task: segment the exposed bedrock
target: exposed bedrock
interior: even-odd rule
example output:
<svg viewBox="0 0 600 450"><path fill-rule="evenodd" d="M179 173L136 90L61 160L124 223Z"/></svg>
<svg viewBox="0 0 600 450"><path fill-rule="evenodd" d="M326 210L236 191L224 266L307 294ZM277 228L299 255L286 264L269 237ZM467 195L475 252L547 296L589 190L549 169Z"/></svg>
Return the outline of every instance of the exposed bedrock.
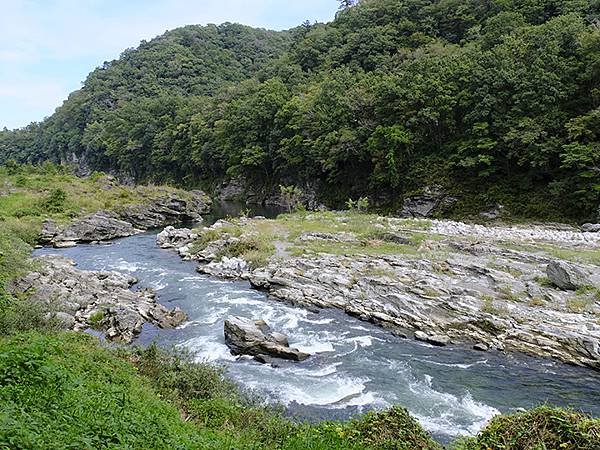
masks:
<svg viewBox="0 0 600 450"><path fill-rule="evenodd" d="M61 256L49 255L35 259L37 270L14 282L11 288L13 292L25 296L27 302L31 302L38 306L47 318L63 329L80 331L89 328L93 328L103 332L110 341L130 343L141 331L144 323L150 323L161 328L174 328L187 320L185 313L177 308L169 310L157 302L155 293L151 288L133 292L130 288L138 282L135 278L115 272L83 271L76 268L74 262Z"/></svg>
<svg viewBox="0 0 600 450"><path fill-rule="evenodd" d="M200 191L192 191L182 195L170 193L147 204L131 205L125 206L116 211L99 211L76 220L66 225L59 225L51 220L45 220L39 240L41 244L54 246L59 248L74 246L80 243L111 240L116 238L130 236L149 229L187 222L202 222L202 215L210 211L211 201L206 194Z"/></svg>

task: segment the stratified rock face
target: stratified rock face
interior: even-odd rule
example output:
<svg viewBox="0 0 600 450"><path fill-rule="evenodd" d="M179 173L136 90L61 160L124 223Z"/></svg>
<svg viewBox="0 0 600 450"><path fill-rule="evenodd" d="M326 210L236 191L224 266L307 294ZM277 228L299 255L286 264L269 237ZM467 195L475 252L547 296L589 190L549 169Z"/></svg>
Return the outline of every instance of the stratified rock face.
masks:
<svg viewBox="0 0 600 450"><path fill-rule="evenodd" d="M141 331L143 324L147 322L162 328L174 328L187 320L186 315L179 309L169 310L156 302L154 291L149 289L136 292L131 291L130 287L137 283L137 279L115 272L82 271L74 267L74 262L61 256L51 255L35 259L40 268L14 283L12 287L14 292L27 295L28 301L37 303L46 310L48 319L54 319L65 329L81 330L92 327L98 328L106 333L107 338L114 341L130 343Z"/></svg>
<svg viewBox="0 0 600 450"><path fill-rule="evenodd" d="M600 270L597 265L569 262L544 249L548 246L568 249L572 253L580 249L591 250L600 248L600 235L581 232L576 228L555 224L518 226L487 226L440 220L408 220L378 217L371 222L378 245L381 240L401 244L396 255L379 255L308 253L304 257L274 256L264 267L253 270L235 259L223 261L218 257L228 245L234 245L238 237L222 234L207 244L201 252L191 251L185 246L187 257L200 262L199 271L217 276L231 276L249 280L255 288L265 290L274 298L313 310L320 308L337 308L361 319L383 326L399 336L411 336L433 345L467 344L481 350L518 351L600 369L600 302L597 297L597 289L600 285ZM318 239L332 245L359 242L353 233L341 230L336 232L302 232L293 243L299 246ZM548 282L547 266L557 263L565 273L554 278L552 286ZM559 286L587 286L575 292ZM228 223L220 220L212 228L226 227ZM411 234L419 236L418 244L412 243ZM431 234L431 240L421 240L424 233Z"/></svg>
<svg viewBox="0 0 600 450"><path fill-rule="evenodd" d="M75 221L62 230L60 230L51 238L51 242L58 244L70 243L100 241L115 239L115 238L131 236L142 231L134 228L132 224L118 218L116 214L105 211L100 211ZM50 234L48 226L53 227L46 221L43 233L44 237Z"/></svg>
<svg viewBox="0 0 600 450"><path fill-rule="evenodd" d="M273 262L264 268L255 270L249 275L253 287L266 290L273 297L301 306L340 309L363 320L374 322L392 330L417 330L414 337L433 345L444 346L452 342L484 343L486 348L505 349L556 358L566 362L600 369L600 328L595 319L599 307L595 312L569 310L568 303L574 294L540 285L534 280L543 278L543 270L550 261L533 254L480 245L473 248L474 255L449 255L444 262L393 256L344 256L323 254L309 258L291 258L282 262ZM424 242L425 246L447 251L459 243ZM487 258L502 262L503 267L486 268ZM522 277L515 276L519 270L523 271Z"/></svg>
<svg viewBox="0 0 600 450"><path fill-rule="evenodd" d="M211 201L207 195L200 191L190 191L191 198L185 199L174 194L169 195L159 199L148 205L141 205L129 206L122 209L119 214L122 219L130 223L137 228L148 229L163 227L164 226L187 222L198 222L202 221L202 214L207 214L210 210Z"/></svg>
<svg viewBox="0 0 600 450"><path fill-rule="evenodd" d="M279 333L272 332L269 326L263 320L255 321L250 319L234 316L230 316L225 320L224 329L225 341L233 354L238 355L245 355L256 356L265 361L269 360L263 356L300 361L307 359L310 355L290 347L286 336Z"/></svg>
<svg viewBox="0 0 600 450"><path fill-rule="evenodd" d="M456 202L456 199L445 194L438 186L425 187L422 194L413 196L405 199L400 215L402 217L410 217L419 218L430 217L436 213L442 212Z"/></svg>
<svg viewBox="0 0 600 450"><path fill-rule="evenodd" d="M581 231L591 233L596 233L600 232L600 224L597 224L587 223L581 226Z"/></svg>
<svg viewBox="0 0 600 450"><path fill-rule="evenodd" d="M186 198L171 193L147 205L137 205L124 207L118 212L100 211L77 220L64 227L59 226L51 220L44 221L39 243L52 245L58 248L69 247L84 242L104 241L136 234L148 229L161 227L178 223L194 221L198 222L202 221L202 215L210 211L211 201L206 194L200 191L191 191Z"/></svg>
<svg viewBox="0 0 600 450"><path fill-rule="evenodd" d="M560 288L566 290L577 290L578 288L590 285L590 282L586 276L578 269L572 265L565 263L566 262L552 261L547 267L546 272L551 283Z"/></svg>

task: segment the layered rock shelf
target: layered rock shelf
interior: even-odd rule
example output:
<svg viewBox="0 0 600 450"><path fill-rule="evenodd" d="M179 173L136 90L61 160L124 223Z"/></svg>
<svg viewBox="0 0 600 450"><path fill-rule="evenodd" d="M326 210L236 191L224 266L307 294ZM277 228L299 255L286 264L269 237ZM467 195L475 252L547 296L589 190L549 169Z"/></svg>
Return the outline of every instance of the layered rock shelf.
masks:
<svg viewBox="0 0 600 450"><path fill-rule="evenodd" d="M99 211L65 225L60 225L51 220L45 220L39 241L42 245L51 245L58 248L71 247L81 243L112 240L116 238L132 236L149 229L188 222L202 222L202 215L210 212L211 200L207 195L200 191L194 191L183 194L169 193L146 204L128 205L113 211Z"/></svg>
<svg viewBox="0 0 600 450"><path fill-rule="evenodd" d="M413 337L433 345L468 345L480 350L516 351L555 359L600 370L600 267L600 235L560 225L510 226L488 226L448 221L423 221L367 216L353 229L353 218L328 212L327 215L311 215L301 218L272 221L245 219L231 222L219 222L212 227L199 230L170 231L177 243L170 245L165 234L161 245L175 247L183 258L199 260L199 271L213 275L245 279L274 298L311 309L338 308L349 314L380 325L401 336ZM255 239L258 231L271 230L275 249L265 265L252 268L241 255L232 257L232 251ZM329 231L314 231L322 219ZM311 232L297 232L304 226L311 227Z"/></svg>
<svg viewBox="0 0 600 450"><path fill-rule="evenodd" d="M11 288L14 293L25 295L28 302L38 306L40 311L45 312L45 318L48 322L61 329L80 331L90 328L103 332L108 340L129 343L141 332L144 323L149 323L161 328L174 328L187 320L185 313L177 308L170 310L156 302L155 292L150 289L135 291L130 289L138 282L135 278L115 272L85 271L76 268L74 262L61 256L49 255L34 259L37 270L14 282Z"/></svg>

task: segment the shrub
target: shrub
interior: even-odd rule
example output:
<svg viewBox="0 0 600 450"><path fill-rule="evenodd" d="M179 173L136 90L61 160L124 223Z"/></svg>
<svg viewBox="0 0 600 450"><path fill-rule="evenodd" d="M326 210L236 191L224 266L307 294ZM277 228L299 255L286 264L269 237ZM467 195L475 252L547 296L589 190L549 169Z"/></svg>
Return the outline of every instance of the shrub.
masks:
<svg viewBox="0 0 600 450"><path fill-rule="evenodd" d="M89 320L88 318L88 323L91 328L97 330L101 330L102 328L102 322L105 316L105 311L103 310L98 310L90 315Z"/></svg>
<svg viewBox="0 0 600 450"><path fill-rule="evenodd" d="M301 200L302 194L302 190L296 186L286 186L280 185L279 187L281 195L284 201L289 213L291 213L297 209L302 205Z"/></svg>
<svg viewBox="0 0 600 450"><path fill-rule="evenodd" d="M64 212L67 193L63 189L59 188L53 188L47 197L42 201L42 205L45 210L50 213L59 213Z"/></svg>
<svg viewBox="0 0 600 450"><path fill-rule="evenodd" d="M349 432L353 439L363 443L368 447L385 450L407 450L418 449L425 450L442 449L408 412L405 408L394 407L389 410L377 413L371 412L359 419L349 422Z"/></svg>
<svg viewBox="0 0 600 450"><path fill-rule="evenodd" d="M346 201L346 205L347 209L351 211L355 211L363 213L368 211L369 207L369 199L366 197L362 197L357 200L349 199Z"/></svg>
<svg viewBox="0 0 600 450"><path fill-rule="evenodd" d="M554 408L544 406L524 413L496 416L490 423L477 437L469 439L457 446L458 449L467 450L483 450L492 449L515 450L527 449L531 450L562 449L595 450L600 448L600 419L593 419L583 414L570 410Z"/></svg>

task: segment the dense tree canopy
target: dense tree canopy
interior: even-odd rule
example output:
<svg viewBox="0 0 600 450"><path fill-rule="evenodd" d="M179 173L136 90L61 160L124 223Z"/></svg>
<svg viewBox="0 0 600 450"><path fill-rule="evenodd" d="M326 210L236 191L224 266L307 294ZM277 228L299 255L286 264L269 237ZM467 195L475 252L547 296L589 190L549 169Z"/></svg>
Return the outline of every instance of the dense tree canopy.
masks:
<svg viewBox="0 0 600 450"><path fill-rule="evenodd" d="M456 206L466 212L502 203L521 216L584 219L595 217L600 201L600 0L366 0L344 3L335 20L328 24L304 24L288 32L271 32L234 25L179 28L124 54L118 61L107 63L89 76L82 90L75 92L49 119L17 131L0 133L0 158L23 161L84 159L96 169L116 169L139 179L207 186L238 175L267 191L283 185L317 185L322 199L338 205L350 197L368 196L382 207L396 207L405 196L434 183L463 199Z"/></svg>

